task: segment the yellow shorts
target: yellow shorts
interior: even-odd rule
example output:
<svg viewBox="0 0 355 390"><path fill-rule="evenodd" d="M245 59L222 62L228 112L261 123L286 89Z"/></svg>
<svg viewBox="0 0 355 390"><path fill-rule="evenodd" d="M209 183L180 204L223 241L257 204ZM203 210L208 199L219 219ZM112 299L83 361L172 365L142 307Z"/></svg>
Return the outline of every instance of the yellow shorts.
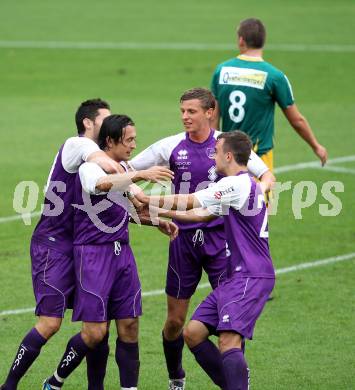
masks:
<svg viewBox="0 0 355 390"><path fill-rule="evenodd" d="M273 169L273 150L271 150L269 151L260 157L272 173ZM265 194L265 202L268 208L269 205L272 200L272 191L271 191Z"/></svg>
<svg viewBox="0 0 355 390"><path fill-rule="evenodd" d="M260 157L266 165L270 170L272 173L273 169L273 150L271 150L269 151Z"/></svg>

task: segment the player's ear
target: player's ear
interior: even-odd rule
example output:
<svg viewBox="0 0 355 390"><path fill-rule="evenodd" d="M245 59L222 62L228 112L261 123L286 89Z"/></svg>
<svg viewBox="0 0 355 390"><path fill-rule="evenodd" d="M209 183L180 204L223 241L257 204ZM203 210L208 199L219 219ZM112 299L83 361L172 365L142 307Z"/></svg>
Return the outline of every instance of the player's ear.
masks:
<svg viewBox="0 0 355 390"><path fill-rule="evenodd" d="M93 122L88 118L84 118L83 120L83 124L86 130L87 129L91 129L93 124Z"/></svg>
<svg viewBox="0 0 355 390"><path fill-rule="evenodd" d="M111 149L112 148L114 143L113 142L112 137L111 139L108 135L106 138L106 145L108 149Z"/></svg>
<svg viewBox="0 0 355 390"><path fill-rule="evenodd" d="M213 108L209 108L206 112L206 117L207 119L211 119L213 115L214 111L214 110Z"/></svg>

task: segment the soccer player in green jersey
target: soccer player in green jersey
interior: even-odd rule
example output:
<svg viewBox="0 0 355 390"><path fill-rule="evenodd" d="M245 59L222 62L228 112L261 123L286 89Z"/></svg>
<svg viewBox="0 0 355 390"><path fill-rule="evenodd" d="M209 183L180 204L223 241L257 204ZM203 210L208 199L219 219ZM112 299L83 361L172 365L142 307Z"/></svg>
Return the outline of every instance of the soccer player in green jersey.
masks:
<svg viewBox="0 0 355 390"><path fill-rule="evenodd" d="M265 28L260 20L251 18L241 22L237 32L240 55L235 58L225 61L217 66L212 79L211 88L218 102L212 125L219 130L219 121L222 117L222 131L226 132L238 129L243 131L251 137L256 153L262 158L271 171L273 168L273 156L274 116L275 102L279 105L291 125L300 136L308 143L323 165L327 162L327 150L317 140L307 120L299 111L295 103L291 86L285 74L262 59L266 33Z"/></svg>

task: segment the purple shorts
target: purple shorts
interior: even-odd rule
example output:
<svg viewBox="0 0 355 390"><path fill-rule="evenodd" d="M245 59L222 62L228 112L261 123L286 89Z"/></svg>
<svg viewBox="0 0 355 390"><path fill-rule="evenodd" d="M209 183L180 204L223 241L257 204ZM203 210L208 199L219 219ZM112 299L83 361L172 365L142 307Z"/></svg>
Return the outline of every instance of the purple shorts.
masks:
<svg viewBox="0 0 355 390"><path fill-rule="evenodd" d="M130 245L117 242L101 245L88 245L74 246L74 261L75 265L76 287L72 321L98 322L103 322L114 319L136 318L142 314L141 289L138 273L134 257Z"/></svg>
<svg viewBox="0 0 355 390"><path fill-rule="evenodd" d="M170 296L180 299L189 299L194 293L201 278L203 268L208 275L209 281L214 290L224 278L226 274L226 269L228 258L226 254L226 240L223 225L214 228L190 230L180 230L178 237L170 243L166 287L166 293Z"/></svg>
<svg viewBox="0 0 355 390"><path fill-rule="evenodd" d="M32 274L33 288L36 301L35 315L40 316L63 318L65 311L68 307L72 307L72 302L75 283L73 258L41 243L32 239L30 250L32 266Z"/></svg>
<svg viewBox="0 0 355 390"><path fill-rule="evenodd" d="M259 278L245 278L235 277L224 282L205 299L197 308L191 319L196 320L206 324L212 332L217 334L224 331L234 331L246 338L252 339L255 324L263 309L265 304L273 289L275 283L275 279Z"/></svg>

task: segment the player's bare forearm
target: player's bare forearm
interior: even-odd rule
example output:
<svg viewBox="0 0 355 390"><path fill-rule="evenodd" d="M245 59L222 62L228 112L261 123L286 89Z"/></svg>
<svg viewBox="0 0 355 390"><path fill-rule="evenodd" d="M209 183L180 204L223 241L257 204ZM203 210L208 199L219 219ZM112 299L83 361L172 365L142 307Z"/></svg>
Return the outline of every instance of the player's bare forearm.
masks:
<svg viewBox="0 0 355 390"><path fill-rule="evenodd" d="M121 191L125 191L134 183L142 180L154 182L158 182L164 180L169 180L173 178L173 172L166 168L162 167L152 167L152 168L145 170L113 174L108 175L99 179L95 187L100 191L107 192L111 189Z"/></svg>
<svg viewBox="0 0 355 390"><path fill-rule="evenodd" d="M276 181L276 179L272 172L269 170L268 169L260 178L260 184L263 191L264 192L269 192L273 187Z"/></svg>
<svg viewBox="0 0 355 390"><path fill-rule="evenodd" d="M128 172L130 173L125 173L111 174L101 178L97 182L96 187L99 191L103 192L107 192L111 190L111 189L121 191L126 191L133 182L138 181L136 172Z"/></svg>
<svg viewBox="0 0 355 390"><path fill-rule="evenodd" d="M142 225L150 226L154 226L158 228L160 232L168 236L169 236L170 240L174 240L177 237L179 230L178 226L174 222L162 219L157 217L158 213L154 213L148 212L148 207L138 212L138 217Z"/></svg>
<svg viewBox="0 0 355 390"><path fill-rule="evenodd" d="M124 169L119 163L112 159L103 151L96 151L98 152L91 153L88 157L86 161L87 162L91 162L95 163L101 167L106 173L112 173L110 174L121 172L119 173L124 173Z"/></svg>
<svg viewBox="0 0 355 390"><path fill-rule="evenodd" d="M157 217L151 216L145 209L143 210L137 210L137 214L140 222L140 224L147 226L159 226L160 219ZM136 222L132 220L131 222L133 223L137 223Z"/></svg>
<svg viewBox="0 0 355 390"><path fill-rule="evenodd" d="M177 210L184 211L201 206L194 194L180 194L178 195L154 196L148 196L138 197L139 201L146 204L167 210Z"/></svg>
<svg viewBox="0 0 355 390"><path fill-rule="evenodd" d="M153 212L160 216L169 218L177 220L181 222L208 222L218 217L212 214L206 209L199 208L195 209L188 210L184 212L176 210L172 210L156 209Z"/></svg>
<svg viewBox="0 0 355 390"><path fill-rule="evenodd" d="M294 129L303 140L308 143L318 157L321 161L322 165L326 163L328 156L326 148L319 143L310 126L307 120L298 110L297 106L295 104L283 110L284 113L289 122Z"/></svg>

